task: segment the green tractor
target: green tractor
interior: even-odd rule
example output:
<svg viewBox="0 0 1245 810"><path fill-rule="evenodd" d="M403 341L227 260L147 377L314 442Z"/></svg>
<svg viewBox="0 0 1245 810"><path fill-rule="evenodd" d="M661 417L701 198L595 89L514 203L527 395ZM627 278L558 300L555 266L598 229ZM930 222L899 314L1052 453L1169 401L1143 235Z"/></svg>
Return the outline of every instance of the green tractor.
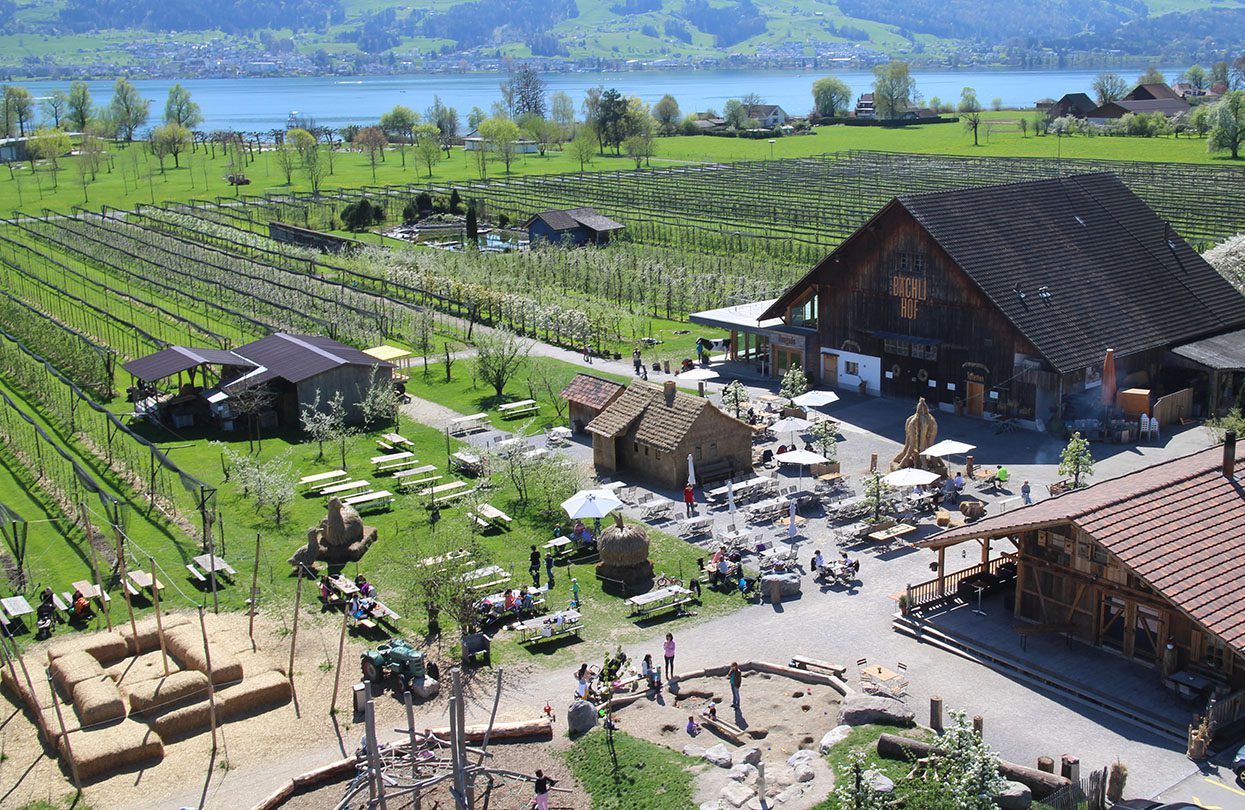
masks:
<svg viewBox="0 0 1245 810"><path fill-rule="evenodd" d="M361 653L362 672L364 679L378 685L391 675L398 676L402 681L405 688L409 690L414 681L424 678L426 674L424 653L415 649L402 639L396 639L380 645L377 649Z"/></svg>

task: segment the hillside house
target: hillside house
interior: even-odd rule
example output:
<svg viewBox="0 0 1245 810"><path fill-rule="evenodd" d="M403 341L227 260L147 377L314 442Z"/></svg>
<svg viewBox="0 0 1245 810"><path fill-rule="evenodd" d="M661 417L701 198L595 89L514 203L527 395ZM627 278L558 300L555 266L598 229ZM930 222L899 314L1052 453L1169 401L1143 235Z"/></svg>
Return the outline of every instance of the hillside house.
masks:
<svg viewBox="0 0 1245 810"><path fill-rule="evenodd" d="M602 473L612 475L624 474L644 479L668 489L681 489L687 481L688 459L691 454L699 485L752 471L752 429L746 424L724 413L704 398L680 392L672 379L659 386L634 382L586 427L592 436L594 465Z"/></svg>
<svg viewBox="0 0 1245 810"><path fill-rule="evenodd" d="M533 216L524 225L528 233L529 242L534 244L540 241L577 246L588 244L600 246L607 244L616 232L623 230L625 226L590 208L543 211Z"/></svg>
<svg viewBox="0 0 1245 810"><path fill-rule="evenodd" d="M876 118L877 116L874 93L866 93L859 96L855 111L855 116L859 118Z"/></svg>
<svg viewBox="0 0 1245 810"><path fill-rule="evenodd" d="M788 116L779 105L749 105L745 107L745 113L748 119L756 120L762 128L771 129L785 125L788 120Z"/></svg>

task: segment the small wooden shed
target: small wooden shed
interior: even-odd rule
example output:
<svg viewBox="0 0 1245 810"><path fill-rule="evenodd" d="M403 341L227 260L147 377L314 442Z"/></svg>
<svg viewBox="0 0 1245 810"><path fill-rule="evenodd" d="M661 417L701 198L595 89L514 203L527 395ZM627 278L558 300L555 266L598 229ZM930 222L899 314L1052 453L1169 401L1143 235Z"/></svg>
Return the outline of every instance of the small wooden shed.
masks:
<svg viewBox="0 0 1245 810"><path fill-rule="evenodd" d="M626 390L623 385L588 374L578 373L562 391L560 396L569 402L569 420L571 429L576 433L583 433L587 425Z"/></svg>

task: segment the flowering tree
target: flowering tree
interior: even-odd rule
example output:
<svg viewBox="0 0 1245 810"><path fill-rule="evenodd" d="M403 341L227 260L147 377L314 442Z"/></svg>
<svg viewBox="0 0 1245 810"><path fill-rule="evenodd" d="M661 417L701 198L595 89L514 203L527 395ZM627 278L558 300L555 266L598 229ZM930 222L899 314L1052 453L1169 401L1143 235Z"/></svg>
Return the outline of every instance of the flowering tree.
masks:
<svg viewBox="0 0 1245 810"><path fill-rule="evenodd" d="M396 422L400 397L390 377L380 375L378 366L374 365L371 370L368 387L361 398L360 403L364 424L367 428Z"/></svg>
<svg viewBox="0 0 1245 810"><path fill-rule="evenodd" d="M746 388L737 380L733 380L722 390L722 405L731 412L737 419L741 419L743 410L747 408L750 400Z"/></svg>
<svg viewBox="0 0 1245 810"><path fill-rule="evenodd" d="M1204 252L1202 257L1239 290L1245 293L1245 234L1238 234Z"/></svg>
<svg viewBox="0 0 1245 810"><path fill-rule="evenodd" d="M866 759L863 751L854 749L849 756L847 773L835 773L835 789L830 798L830 807L834 810L882 810L888 806L885 796L877 791L870 780L864 777Z"/></svg>
<svg viewBox="0 0 1245 810"><path fill-rule="evenodd" d="M313 402L302 407L300 416L303 429L314 440L318 443L318 454L316 460L322 460L324 456L324 445L326 441L331 441L335 435L337 428L335 420L339 414L335 414L321 405L321 391L317 388Z"/></svg>
<svg viewBox="0 0 1245 810"><path fill-rule="evenodd" d="M833 462L837 461L837 446L840 433L837 423L830 419L822 419L813 423L809 431L813 438L813 443L818 453L826 457L828 461Z"/></svg>
<svg viewBox="0 0 1245 810"><path fill-rule="evenodd" d="M942 754L933 760L934 780L946 786L954 799L953 806L966 810L992 810L996 807L995 798L1006 788L1006 781L999 772L1000 758L974 730L963 712L951 711L952 724L944 733L938 744Z"/></svg>
<svg viewBox="0 0 1245 810"><path fill-rule="evenodd" d="M1058 471L1061 476L1072 477L1071 488L1077 488L1087 485L1083 479L1087 479L1092 476L1094 461L1087 442L1079 432L1074 432L1067 445L1061 453Z"/></svg>
<svg viewBox="0 0 1245 810"><path fill-rule="evenodd" d="M865 499L867 504L872 512L872 522L881 521L882 511L890 512L892 505L889 495L893 489L884 480L880 472L876 471L865 479Z"/></svg>
<svg viewBox="0 0 1245 810"><path fill-rule="evenodd" d="M783 375L780 385L780 395L788 400L788 407L794 407L794 398L806 392L808 383L807 378L802 369L799 365L792 365Z"/></svg>

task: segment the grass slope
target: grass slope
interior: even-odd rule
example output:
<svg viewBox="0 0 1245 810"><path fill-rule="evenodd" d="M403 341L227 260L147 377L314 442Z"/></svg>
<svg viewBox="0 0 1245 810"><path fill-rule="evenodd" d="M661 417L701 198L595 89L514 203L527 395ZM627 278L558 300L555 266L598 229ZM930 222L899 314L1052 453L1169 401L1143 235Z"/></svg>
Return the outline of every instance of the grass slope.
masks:
<svg viewBox="0 0 1245 810"><path fill-rule="evenodd" d="M591 796L593 810L632 810L639 807L648 810L686 810L693 807L693 776L688 769L695 761L663 746L647 742L622 732L613 733L613 753L610 749L608 732L599 729L588 733L578 740L565 755L574 775Z"/></svg>

